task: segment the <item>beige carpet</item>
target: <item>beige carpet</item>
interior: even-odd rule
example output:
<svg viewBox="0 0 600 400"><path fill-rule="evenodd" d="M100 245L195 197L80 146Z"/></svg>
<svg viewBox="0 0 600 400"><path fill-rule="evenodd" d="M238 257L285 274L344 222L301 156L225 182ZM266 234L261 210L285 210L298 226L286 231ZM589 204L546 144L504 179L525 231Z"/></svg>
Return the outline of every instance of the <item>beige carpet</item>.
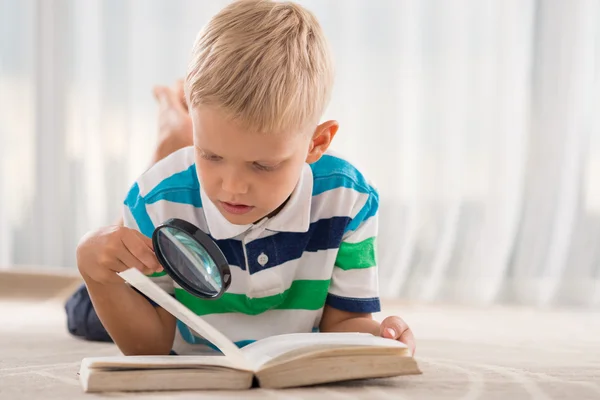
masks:
<svg viewBox="0 0 600 400"><path fill-rule="evenodd" d="M414 329L418 340L417 357L424 375L279 391L258 389L246 392L202 392L115 394L94 395L81 392L76 376L80 360L85 356L118 354L114 345L84 342L70 337L66 332L62 301L78 282L76 278L51 275L0 272L0 400L39 399L88 399L123 397L139 399L235 399L239 398L284 399L448 399L600 399L600 313L576 311L539 311L515 308L472 309L455 307L385 304L386 314L395 312L407 319Z"/></svg>

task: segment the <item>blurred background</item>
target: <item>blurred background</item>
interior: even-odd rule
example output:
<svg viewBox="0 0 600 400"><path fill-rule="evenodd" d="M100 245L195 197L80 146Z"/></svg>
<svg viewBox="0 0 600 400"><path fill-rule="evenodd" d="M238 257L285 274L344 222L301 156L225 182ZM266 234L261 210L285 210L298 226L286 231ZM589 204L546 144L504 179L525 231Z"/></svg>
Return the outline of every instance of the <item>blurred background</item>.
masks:
<svg viewBox="0 0 600 400"><path fill-rule="evenodd" d="M481 304L522 304L540 307L558 306L600 309L600 0L315 0L299 2L317 14L329 38L338 69L334 96L325 117L339 120L341 127L332 147L354 160L379 188L381 197L379 256L382 295L411 301ZM75 270L75 248L83 233L115 221L128 188L147 165L157 139L156 104L151 92L154 84L170 85L183 76L196 33L227 1L185 0L0 0L0 268L62 268Z"/></svg>

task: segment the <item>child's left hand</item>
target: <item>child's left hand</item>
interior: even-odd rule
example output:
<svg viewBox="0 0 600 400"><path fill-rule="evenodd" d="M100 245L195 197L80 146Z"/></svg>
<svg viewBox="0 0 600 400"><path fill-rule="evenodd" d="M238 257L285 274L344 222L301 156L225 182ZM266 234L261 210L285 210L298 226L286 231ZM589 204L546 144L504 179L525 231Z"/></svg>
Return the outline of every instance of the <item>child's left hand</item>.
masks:
<svg viewBox="0 0 600 400"><path fill-rule="evenodd" d="M415 342L414 336L411 330L407 324L399 317L395 316L390 316L385 319L381 322L380 329L380 335L385 338L388 338L398 340L407 345L411 351L412 355L414 356L416 347Z"/></svg>

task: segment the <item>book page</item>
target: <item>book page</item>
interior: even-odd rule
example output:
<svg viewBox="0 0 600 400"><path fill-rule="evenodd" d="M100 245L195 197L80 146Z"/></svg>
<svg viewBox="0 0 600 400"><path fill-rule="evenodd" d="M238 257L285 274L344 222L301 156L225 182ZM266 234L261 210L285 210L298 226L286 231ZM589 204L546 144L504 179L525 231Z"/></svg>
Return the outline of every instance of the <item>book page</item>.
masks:
<svg viewBox="0 0 600 400"><path fill-rule="evenodd" d="M326 346L336 347L349 346L368 346L381 347L408 348L405 344L398 341L384 338L365 333L296 333L292 334L277 335L260 340L244 347L242 351L249 360L254 364L258 366L263 365L273 359L289 352L301 349L305 349L310 352L310 348Z"/></svg>
<svg viewBox="0 0 600 400"><path fill-rule="evenodd" d="M221 367L235 369L239 369L228 357L224 356L129 356L125 357L121 356L101 356L99 357L89 357L84 359L81 364L82 368L121 369L170 369L189 368L214 367Z"/></svg>
<svg viewBox="0 0 600 400"><path fill-rule="evenodd" d="M150 279L134 267L119 273L123 279L143 293L181 321L213 344L240 369L250 369L252 368L244 354L232 341L215 328L186 307L177 300L162 289Z"/></svg>

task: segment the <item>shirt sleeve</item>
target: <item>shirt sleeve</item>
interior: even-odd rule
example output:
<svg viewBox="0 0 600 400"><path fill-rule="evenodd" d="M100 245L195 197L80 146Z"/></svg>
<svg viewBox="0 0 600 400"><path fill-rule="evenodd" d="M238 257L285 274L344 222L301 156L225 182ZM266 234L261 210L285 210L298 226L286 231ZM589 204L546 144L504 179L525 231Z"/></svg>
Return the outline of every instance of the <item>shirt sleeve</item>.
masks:
<svg viewBox="0 0 600 400"><path fill-rule="evenodd" d="M124 202L123 216L124 226L129 228L138 230L144 235L151 238L155 227L154 223L148 212L144 198L140 193L139 185L136 183L131 188ZM172 279L163 271L158 273L154 273L149 276L155 283L169 294L174 295L174 284ZM150 303L155 303L149 299Z"/></svg>
<svg viewBox="0 0 600 400"><path fill-rule="evenodd" d="M380 311L379 289L377 264L376 243L378 224L378 214L379 202L378 193L373 189L368 195L364 204L360 207L358 212L348 225L338 252L327 297L326 304L337 309L350 312L365 313L372 313Z"/></svg>

